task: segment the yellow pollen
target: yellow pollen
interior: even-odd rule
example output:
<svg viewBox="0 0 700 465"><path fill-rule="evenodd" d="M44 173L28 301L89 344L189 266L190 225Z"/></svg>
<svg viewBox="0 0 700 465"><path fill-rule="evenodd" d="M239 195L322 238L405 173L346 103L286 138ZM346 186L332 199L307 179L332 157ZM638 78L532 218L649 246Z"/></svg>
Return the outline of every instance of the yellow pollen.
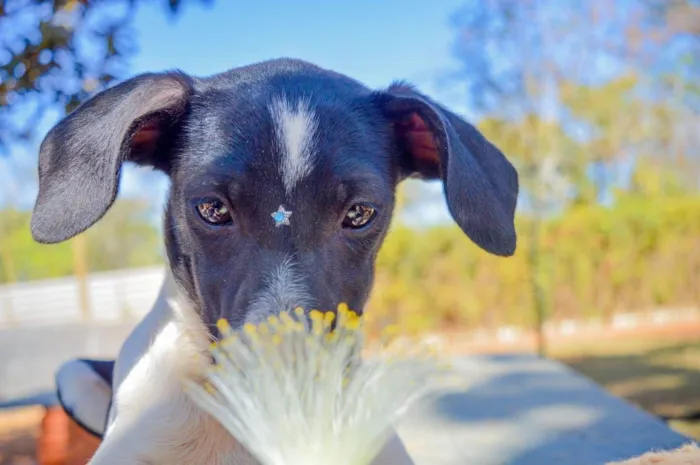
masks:
<svg viewBox="0 0 700 465"><path fill-rule="evenodd" d="M288 312L281 312L280 315L280 319L283 325L288 326L293 325L294 321L291 317Z"/></svg>
<svg viewBox="0 0 700 465"><path fill-rule="evenodd" d="M243 328L244 332L250 336L255 335L257 331L257 329L255 325L251 323L246 323Z"/></svg>
<svg viewBox="0 0 700 465"><path fill-rule="evenodd" d="M230 325L227 320L226 320L222 318L217 321L216 325L218 330L223 333L229 332L231 329Z"/></svg>
<svg viewBox="0 0 700 465"><path fill-rule="evenodd" d="M265 336L269 335L270 331L270 329L267 324L263 323L260 323L257 328L258 332L262 335Z"/></svg>
<svg viewBox="0 0 700 465"><path fill-rule="evenodd" d="M373 434L374 429L366 426L376 421L383 422L385 428L399 418L398 411L405 409L434 369L421 363L401 364L404 357L410 357L415 347L397 342L393 351L384 350L382 338L376 362L365 363L363 349L367 336L363 331L365 318L362 312L354 312L343 302L334 310L293 308L268 317L258 324L235 325L234 330L224 318L216 322L222 338L208 345L214 362L207 369L209 378L186 380L185 388L197 405L218 420L228 432L260 457L260 463L276 463L275 457L299 457L314 463L330 463L334 454L343 453L343 463L359 463L349 455L357 451L357 460L362 459L368 444L377 439L362 434ZM389 326L381 332L383 338L390 338L400 332L396 326ZM364 399L359 414L353 404L359 395ZM304 440L309 437L315 438L309 445Z"/></svg>

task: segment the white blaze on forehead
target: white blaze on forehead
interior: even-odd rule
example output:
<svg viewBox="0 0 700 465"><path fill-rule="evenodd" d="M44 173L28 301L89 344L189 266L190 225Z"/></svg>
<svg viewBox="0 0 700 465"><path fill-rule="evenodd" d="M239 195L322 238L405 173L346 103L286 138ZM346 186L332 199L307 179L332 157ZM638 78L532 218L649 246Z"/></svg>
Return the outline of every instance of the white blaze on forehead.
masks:
<svg viewBox="0 0 700 465"><path fill-rule="evenodd" d="M313 141L317 126L316 117L308 102L302 99L293 106L286 97L278 97L269 105L281 154L280 173L286 191L288 195L297 183L311 172L313 164Z"/></svg>
<svg viewBox="0 0 700 465"><path fill-rule="evenodd" d="M297 307L304 307L307 311L312 302L312 298L307 289L292 260L288 257L284 260L267 276L264 289L252 299L245 322L257 324L264 321L268 316L275 315L282 311L290 311Z"/></svg>

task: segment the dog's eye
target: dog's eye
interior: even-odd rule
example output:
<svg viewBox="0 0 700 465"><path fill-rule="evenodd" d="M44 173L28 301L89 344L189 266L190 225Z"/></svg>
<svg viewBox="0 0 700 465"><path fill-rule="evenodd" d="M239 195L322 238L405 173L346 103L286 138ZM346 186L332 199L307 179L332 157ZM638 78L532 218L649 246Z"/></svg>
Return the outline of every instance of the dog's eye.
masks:
<svg viewBox="0 0 700 465"><path fill-rule="evenodd" d="M214 225L225 225L231 223L231 216L229 210L221 201L214 199L208 199L197 204L197 210L202 219L208 223Z"/></svg>
<svg viewBox="0 0 700 465"><path fill-rule="evenodd" d="M343 221L343 226L347 228L356 229L361 228L367 225L372 221L376 214L376 210L372 205L365 203L358 203L351 206L346 215Z"/></svg>

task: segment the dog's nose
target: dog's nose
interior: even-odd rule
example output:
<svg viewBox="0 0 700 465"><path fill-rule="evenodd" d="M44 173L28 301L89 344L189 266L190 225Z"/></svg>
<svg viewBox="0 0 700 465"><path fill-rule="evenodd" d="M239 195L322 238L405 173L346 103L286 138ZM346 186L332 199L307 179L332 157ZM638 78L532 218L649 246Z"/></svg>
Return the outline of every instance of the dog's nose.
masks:
<svg viewBox="0 0 700 465"><path fill-rule="evenodd" d="M308 310L315 304L315 300L309 291L308 282L297 262L289 255L284 255L263 271L260 284L250 300L246 314L245 322L260 323L270 316L275 315L283 311L291 311L298 307Z"/></svg>

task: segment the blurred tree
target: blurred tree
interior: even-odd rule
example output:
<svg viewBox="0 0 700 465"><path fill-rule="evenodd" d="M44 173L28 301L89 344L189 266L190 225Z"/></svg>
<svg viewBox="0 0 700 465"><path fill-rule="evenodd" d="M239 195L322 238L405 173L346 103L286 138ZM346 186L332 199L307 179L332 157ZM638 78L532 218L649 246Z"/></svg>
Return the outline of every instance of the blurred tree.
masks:
<svg viewBox="0 0 700 465"><path fill-rule="evenodd" d="M648 8L648 13L646 19L660 29L664 30L668 30L673 34L685 34L692 37L696 40L700 39L700 3L696 0L643 0ZM700 50L695 49L696 52L700 52Z"/></svg>
<svg viewBox="0 0 700 465"><path fill-rule="evenodd" d="M521 210L529 216L529 237L527 242L534 309L540 333L552 299L543 293L556 265L542 259L546 254L540 241L545 217L563 206L591 204L610 196L613 187L619 186L630 162L656 149L667 161L670 145L687 154L687 147L679 147L679 127L686 126L678 83L692 83L690 76L697 76L691 52L697 51L697 32L695 26L681 24L676 18L681 10L696 13L697 2L634 0L627 2L611 2L607 0L547 2L543 0L486 0L482 2L469 2L453 16L452 23L457 33L454 52L461 65L454 78L467 85L471 104L484 118L479 126L518 164L523 187ZM674 85L669 87L667 76L671 69ZM674 91L673 104L666 97Z"/></svg>
<svg viewBox="0 0 700 465"><path fill-rule="evenodd" d="M629 192L640 198L654 198L662 196L678 196L690 194L687 185L680 177L678 171L659 162L658 158L652 157L645 157L638 160L632 173Z"/></svg>
<svg viewBox="0 0 700 465"><path fill-rule="evenodd" d="M43 246L35 242L31 235L29 227L31 213L23 210L7 209L0 212L0 249L1 259L4 265L0 271L0 282L4 283L16 281L24 281L43 278L67 276L73 272L73 263L70 243L65 243L49 246Z"/></svg>
<svg viewBox="0 0 700 465"><path fill-rule="evenodd" d="M567 204L571 198L584 202L592 201L590 181L586 174L584 161L587 156L585 145L575 140L566 133L558 121L544 120L534 113L513 121L495 116L481 118L478 127L486 137L497 142L499 147L513 160L523 181L524 190L523 195L530 205L545 202L549 200L553 209L559 209ZM535 199L531 196L539 189L541 198ZM552 198L552 194L563 194L559 197Z"/></svg>
<svg viewBox="0 0 700 465"><path fill-rule="evenodd" d="M0 214L0 261L1 267L0 282L7 282L12 283L17 281L17 274L15 268L15 262L14 253L11 242L6 239L12 233L24 225L24 215L20 212L14 209L8 209Z"/></svg>
<svg viewBox="0 0 700 465"><path fill-rule="evenodd" d="M7 152L9 144L33 137L37 123L48 109L57 108L60 112L69 111L95 92L111 84L124 75L128 61L135 51L134 34L131 25L138 6L149 1L162 3L173 18L181 11L184 4L194 2L209 4L213 0L0 0L0 155Z"/></svg>
<svg viewBox="0 0 700 465"><path fill-rule="evenodd" d="M605 164L625 162L633 167L629 188L633 192L650 194L643 185L640 177L650 179L640 173L653 167L659 188L677 193L680 189L686 192L697 191L700 173L696 148L699 141L693 128L697 122L698 115L693 116L684 105L683 97L657 99L637 97L639 77L635 74L628 74L599 86L578 86L572 93L570 88L562 89L562 100L579 121L587 125L590 136L585 146L591 162ZM655 191L659 196L665 192Z"/></svg>
<svg viewBox="0 0 700 465"><path fill-rule="evenodd" d="M86 253L90 271L104 271L149 266L163 262L162 237L149 216L148 204L144 201L128 199L122 199L113 206L104 217L84 234L86 239Z"/></svg>
<svg viewBox="0 0 700 465"><path fill-rule="evenodd" d="M454 14L452 22L458 36L453 49L460 65L454 77L467 85L472 106L483 116L516 122L523 119L545 122L555 121L568 136L585 143L585 156L565 154L585 165L574 170L593 174L603 194L618 178L617 171L630 157L630 146L639 147L642 140L654 136L658 147L660 132L678 145L680 132L697 123L697 110L690 119L687 109L694 103L700 110L700 26L683 18L696 18L700 11L699 0L633 0L629 2L611 2L607 0L546 2L542 0L486 0L482 2L470 2ZM670 130L656 131L659 123L674 126L676 135ZM587 184L585 177L575 176L569 181ZM530 133L520 137L531 138L532 128L530 123ZM572 163L570 159L566 164L571 169Z"/></svg>
<svg viewBox="0 0 700 465"><path fill-rule="evenodd" d="M549 8L545 2L530 0L488 0L481 2L471 2L453 16L453 24L459 34L453 50L463 66L457 76L467 83L473 105L486 119L479 125L516 163L524 190L520 206L528 209L532 216L527 247L527 255L530 267L532 307L537 318L540 354L544 352L543 326L547 312L546 297L544 293L544 264L540 259L542 215L562 201L572 189L562 185L564 181L582 180L581 167L572 162L578 159L576 143L563 131L561 112L553 100L554 92L568 76L564 71L564 66L574 69L582 65L562 59L562 54L570 51L572 44L566 44L572 22L581 20L565 8ZM585 186L579 186L578 191L583 192ZM562 173L566 166L570 173Z"/></svg>

